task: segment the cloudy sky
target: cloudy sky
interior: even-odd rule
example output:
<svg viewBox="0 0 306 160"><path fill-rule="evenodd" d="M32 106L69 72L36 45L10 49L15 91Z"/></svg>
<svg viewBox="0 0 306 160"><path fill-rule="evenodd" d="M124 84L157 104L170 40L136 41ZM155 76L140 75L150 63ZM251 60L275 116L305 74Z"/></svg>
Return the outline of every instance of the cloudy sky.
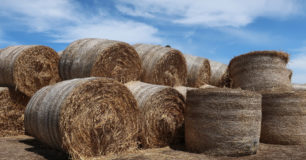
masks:
<svg viewBox="0 0 306 160"><path fill-rule="evenodd" d="M58 51L63 50L70 42L82 38L104 38L123 41L130 43L146 43L166 45L168 44L186 53L204 57L228 64L232 57L254 50L282 50L291 54L290 68L294 71L293 82L300 83L306 83L306 1L300 0L188 0L94 0L90 1L74 0L54 0L50 1L40 0L1 0L0 11L0 49L10 45L29 44L40 44L49 46Z"/></svg>

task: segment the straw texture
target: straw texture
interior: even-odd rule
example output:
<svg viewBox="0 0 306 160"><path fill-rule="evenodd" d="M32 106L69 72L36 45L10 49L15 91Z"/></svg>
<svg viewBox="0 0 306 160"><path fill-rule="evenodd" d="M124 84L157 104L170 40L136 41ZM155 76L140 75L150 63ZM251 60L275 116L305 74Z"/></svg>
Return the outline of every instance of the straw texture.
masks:
<svg viewBox="0 0 306 160"><path fill-rule="evenodd" d="M138 125L137 123L139 112L137 108L137 103L130 91L122 84L109 78L100 78L90 77L92 78L76 79L61 82L51 86L45 87L38 91L31 99L25 111L25 126L26 132L35 137L42 142L54 148L63 150L69 153L73 158L80 159L87 159L111 153L116 153L127 150L134 149L138 146L137 137L138 139Z"/></svg>
<svg viewBox="0 0 306 160"><path fill-rule="evenodd" d="M210 89L200 89L187 91L187 106L185 116L185 141L187 150L194 152L204 153L210 155L214 155L219 156L223 155L230 156L240 156L244 155L255 154L258 148L261 125L261 95L253 92L248 91L227 89L215 88Z"/></svg>
<svg viewBox="0 0 306 160"><path fill-rule="evenodd" d="M186 60L181 52L172 48L159 46L159 45L140 44L136 44L134 47L138 53L141 59L143 68L143 72L141 76L141 81L149 83L162 85L175 86L186 85L187 81L187 71Z"/></svg>
<svg viewBox="0 0 306 160"><path fill-rule="evenodd" d="M208 84L210 80L211 75L211 71L209 62L207 59L200 57L189 55L185 54L184 56L186 60L187 66L187 86L192 87L199 87L205 84Z"/></svg>
<svg viewBox="0 0 306 160"><path fill-rule="evenodd" d="M117 41L102 39L95 39L92 38L88 39L82 39L75 41L68 46L63 52L61 56L59 67L60 67L60 74L62 78L66 80L68 79L88 77L107 77L112 78L124 83L130 81L134 80L138 80L140 76L142 67L140 59L137 53L132 46L126 43Z"/></svg>
<svg viewBox="0 0 306 160"><path fill-rule="evenodd" d="M32 96L36 91L43 87L47 85L53 84L60 81L58 70L59 57L56 52L52 49L48 47L44 46L32 45L24 45L20 46L16 46L8 47L2 50L0 56L0 86L7 86L16 88L23 93L28 96Z"/></svg>
<svg viewBox="0 0 306 160"><path fill-rule="evenodd" d="M269 91L276 91L278 90L289 91L292 89L291 82L291 78L292 72L286 68L286 63L287 65L289 59L289 55L285 52L273 51L255 51L242 55L241 55L232 59L229 66L229 75L231 80L231 84L233 88L240 88L248 90L252 90L260 92Z"/></svg>
<svg viewBox="0 0 306 160"><path fill-rule="evenodd" d="M6 87L0 87L0 137L13 136L24 134L24 111L26 107L26 105L29 100L29 98L19 92L14 90L15 89L10 89Z"/></svg>
<svg viewBox="0 0 306 160"><path fill-rule="evenodd" d="M209 60L211 71L211 75L209 84L219 87L223 87L224 85L224 81L226 77L225 78L226 74L226 73L228 66L225 64L211 60Z"/></svg>
<svg viewBox="0 0 306 160"><path fill-rule="evenodd" d="M297 144L306 144L306 91L298 91L296 92L293 91L289 92L283 92L263 93L262 108L263 106L262 132L261 130L261 142L267 143L278 144L290 145Z"/></svg>
<svg viewBox="0 0 306 160"><path fill-rule="evenodd" d="M140 118L141 124L141 140L143 148L160 147L166 146L168 145L181 143L183 140L183 130L185 101L182 95L174 89L170 87L165 86L155 85L134 81L136 82L130 82L126 84L134 96L137 101L141 114Z"/></svg>

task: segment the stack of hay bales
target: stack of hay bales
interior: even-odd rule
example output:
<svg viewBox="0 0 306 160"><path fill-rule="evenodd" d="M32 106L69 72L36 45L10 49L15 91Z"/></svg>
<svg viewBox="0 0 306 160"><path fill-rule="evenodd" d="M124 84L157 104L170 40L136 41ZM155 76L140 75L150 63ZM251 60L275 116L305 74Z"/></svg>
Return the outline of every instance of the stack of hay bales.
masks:
<svg viewBox="0 0 306 160"><path fill-rule="evenodd" d="M141 81L148 83L163 85L174 86L186 85L187 81L187 71L186 60L181 52L172 48L159 46L160 45L137 44L135 44L134 47L138 53L141 59L143 68L143 72L141 76Z"/></svg>
<svg viewBox="0 0 306 160"><path fill-rule="evenodd" d="M50 48L45 46L31 45L23 45L17 46L8 47L2 50L0 56L0 85L12 87L17 89L24 94L30 97L38 90L43 87L47 85L54 84L60 80L58 69L59 56L57 54L54 50Z"/></svg>
<svg viewBox="0 0 306 160"><path fill-rule="evenodd" d="M263 98L262 102L263 110L262 128L261 137L261 142L267 143L278 144L291 145L302 144L306 144L306 91L291 91L289 92L277 92L263 93Z"/></svg>
<svg viewBox="0 0 306 160"><path fill-rule="evenodd" d="M167 86L154 85L136 81L125 84L130 90L134 96L137 101L140 112L141 130L141 143L143 148L161 147L169 145L181 143L184 139L183 137L184 132L183 127L184 121L184 117L185 101L183 97L179 92L172 88Z"/></svg>
<svg viewBox="0 0 306 160"><path fill-rule="evenodd" d="M72 43L65 49L61 55L59 67L61 77L65 80L76 78L93 77L107 77L112 78L124 83L129 81L138 80L140 76L142 70L141 63L140 59L137 53L132 46L126 43L117 41L102 39L81 39L76 41Z"/></svg>
<svg viewBox="0 0 306 160"><path fill-rule="evenodd" d="M209 83L211 75L211 71L209 62L207 59L195 56L185 54L184 56L186 60L187 66L187 86L190 87L199 87Z"/></svg>
<svg viewBox="0 0 306 160"><path fill-rule="evenodd" d="M248 91L228 89L218 88L212 88L210 89L199 89L187 91L187 106L185 116L185 141L187 150L189 151L219 156L221 155L232 156L237 156L255 154L258 148L260 136L261 122L262 113L261 112L261 95L257 93Z"/></svg>
<svg viewBox="0 0 306 160"><path fill-rule="evenodd" d="M25 113L25 128L27 133L35 137L42 142L54 148L68 152L74 159L85 159L92 158L111 153L115 153L127 150L134 149L138 146L138 121L139 111L137 107L137 103L130 91L122 84L109 78L103 78L89 77L91 78L76 79L64 81L51 86L44 87L33 96L27 106Z"/></svg>
<svg viewBox="0 0 306 160"><path fill-rule="evenodd" d="M228 86L227 82L226 81L228 77L227 73L228 67L227 65L222 63L211 60L209 60L210 65L211 73L210 83L208 84L219 87Z"/></svg>
<svg viewBox="0 0 306 160"><path fill-rule="evenodd" d="M24 134L24 111L29 98L24 95L18 91L16 91L13 89L5 87L0 87L0 137L13 136L17 135Z"/></svg>
<svg viewBox="0 0 306 160"><path fill-rule="evenodd" d="M289 56L286 52L272 51L255 51L242 55L241 55L232 59L229 66L229 75L231 82L232 88L239 88L261 92L266 91L289 91L292 89L291 82L291 78L292 72L286 68L286 66L289 60Z"/></svg>

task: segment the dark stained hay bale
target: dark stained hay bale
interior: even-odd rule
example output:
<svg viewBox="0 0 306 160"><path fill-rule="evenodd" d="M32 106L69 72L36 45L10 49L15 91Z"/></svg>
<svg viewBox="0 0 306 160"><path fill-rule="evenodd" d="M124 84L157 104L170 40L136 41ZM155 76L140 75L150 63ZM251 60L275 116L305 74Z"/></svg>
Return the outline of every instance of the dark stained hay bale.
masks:
<svg viewBox="0 0 306 160"><path fill-rule="evenodd" d="M24 111L28 102L29 98L19 92L14 90L15 89L10 89L6 87L0 87L0 137L13 136L24 134Z"/></svg>
<svg viewBox="0 0 306 160"><path fill-rule="evenodd" d="M224 81L226 74L228 66L225 64L211 60L209 60L210 65L211 73L209 84L212 85L219 87L223 87L224 83Z"/></svg>
<svg viewBox="0 0 306 160"><path fill-rule="evenodd" d="M268 91L285 90L289 91L292 89L291 82L291 78L292 72L286 68L287 63L289 59L289 55L287 53L278 51L255 51L242 55L241 55L232 59L229 66L229 76L231 80L231 84L233 88L239 87L243 89L249 90L260 91L258 92L264 91Z"/></svg>
<svg viewBox="0 0 306 160"><path fill-rule="evenodd" d="M261 124L261 95L254 92L221 88L213 88L209 89L200 89L187 91L187 105L185 115L185 137L186 149L193 152L204 153L210 155L214 155L219 156L223 155L230 156L239 156L252 154L256 153L259 143Z"/></svg>
<svg viewBox="0 0 306 160"><path fill-rule="evenodd" d="M48 47L44 46L32 45L22 45L20 46L16 46L8 47L2 50L0 56L0 86L7 86L16 88L23 93L28 96L32 96L36 91L43 87L47 85L53 84L60 81L58 70L59 57L56 52L52 49Z"/></svg>
<svg viewBox="0 0 306 160"><path fill-rule="evenodd" d="M183 130L185 101L182 95L174 89L170 87L166 86L154 85L136 81L134 82L130 82L125 84L130 90L134 96L137 101L139 109L141 114L140 118L141 124L141 143L144 148L159 147L180 143L183 139Z"/></svg>
<svg viewBox="0 0 306 160"><path fill-rule="evenodd" d="M185 85L187 82L187 70L186 61L182 53L175 49L167 47L163 47L158 45L140 44L135 44L134 47L138 53L142 61L143 71L141 77L141 81L149 83L162 85L175 86Z"/></svg>
<svg viewBox="0 0 306 160"><path fill-rule="evenodd" d="M279 92L263 93L262 105L263 113L262 125L261 134L261 142L275 144L291 145L298 144L306 144L306 91L292 91L290 92Z"/></svg>
<svg viewBox="0 0 306 160"><path fill-rule="evenodd" d="M184 54L185 60L186 58L187 70L187 86L192 87L199 87L205 84L208 84L210 80L211 72L210 65L208 59L207 59L200 57L189 55Z"/></svg>
<svg viewBox="0 0 306 160"><path fill-rule="evenodd" d="M306 91L306 84L292 84L293 90L298 91Z"/></svg>
<svg viewBox="0 0 306 160"><path fill-rule="evenodd" d="M124 83L130 81L135 80L139 80L142 68L140 59L137 53L133 47L128 44L123 42L103 39L97 39L92 38L88 39L82 39L75 41L68 46L63 52L61 56L60 63L60 74L62 78L66 80L68 79L88 77L107 77L112 78Z"/></svg>
<svg viewBox="0 0 306 160"><path fill-rule="evenodd" d="M117 153L122 151L135 149L138 145L138 119L139 111L137 107L137 103L130 91L122 84L112 79L91 77L91 78L76 79L64 81L51 86L45 87L38 91L31 99L25 111L25 126L26 132L35 137L42 142L54 148L63 150L69 153L73 158L80 159L87 159L113 153Z"/></svg>

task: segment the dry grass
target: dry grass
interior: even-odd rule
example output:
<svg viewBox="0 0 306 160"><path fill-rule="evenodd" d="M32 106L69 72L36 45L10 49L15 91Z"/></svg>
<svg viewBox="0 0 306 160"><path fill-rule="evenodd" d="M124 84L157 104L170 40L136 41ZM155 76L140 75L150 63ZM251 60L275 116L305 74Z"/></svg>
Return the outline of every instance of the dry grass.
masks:
<svg viewBox="0 0 306 160"><path fill-rule="evenodd" d="M210 60L209 60L211 71L211 76L209 84L212 85L219 87L223 87L225 84L224 85L224 80L226 75L228 66L225 64Z"/></svg>
<svg viewBox="0 0 306 160"><path fill-rule="evenodd" d="M182 95L174 89L170 87L166 86L154 85L141 82L130 82L126 84L134 96L137 101L141 114L140 118L141 124L141 140L143 148L160 147L166 146L172 144L182 143L184 140L183 136L184 130L183 131L184 117L185 101Z"/></svg>
<svg viewBox="0 0 306 160"><path fill-rule="evenodd" d="M283 52L273 51L255 51L242 55L238 56L232 59L229 66L229 75L231 82L231 86L234 88L240 88L248 90L252 90L260 92L269 91L285 90L289 91L292 89L291 82L291 78L292 72L286 68L288 60L288 54Z"/></svg>
<svg viewBox="0 0 306 160"><path fill-rule="evenodd" d="M9 86L17 89L26 95L30 97L38 90L43 87L47 85L54 84L60 80L58 69L59 56L57 54L54 50L48 47L44 46L34 46L31 45L27 46L14 46L3 49L0 55L0 84L3 86Z"/></svg>
<svg viewBox="0 0 306 160"><path fill-rule="evenodd" d="M141 78L141 81L149 83L162 85L175 86L186 85L187 81L187 70L186 61L182 53L175 49L167 47L163 47L158 45L136 44L134 47L138 53L142 61L143 71Z"/></svg>
<svg viewBox="0 0 306 160"><path fill-rule="evenodd" d="M254 92L239 90L215 88L207 89L188 90L187 95L187 106L185 116L185 137L186 149L193 152L204 153L211 155L215 155L240 156L244 155L255 154L258 149L261 124L261 95Z"/></svg>
<svg viewBox="0 0 306 160"><path fill-rule="evenodd" d="M14 90L15 89L10 89L5 87L1 87L0 90L0 137L12 136L24 134L24 111L26 107L27 101L28 103L29 98L19 92Z"/></svg>
<svg viewBox="0 0 306 160"><path fill-rule="evenodd" d="M124 83L130 81L135 80L139 80L142 69L140 59L137 53L132 46L126 43L122 42L103 39L92 39L82 39L75 41L68 46L63 52L61 56L59 67L60 67L60 74L62 78L66 80L68 79L88 77L107 77L112 78Z"/></svg>
<svg viewBox="0 0 306 160"><path fill-rule="evenodd" d="M136 101L131 93L123 84L108 78L94 78L89 78L77 79L60 82L53 86L45 87L38 91L31 99L26 109L25 116L25 128L28 133L44 143L54 148L60 149L69 153L75 159L81 158L85 159L113 153L136 149L138 145L138 126L137 122L139 114Z"/></svg>
<svg viewBox="0 0 306 160"><path fill-rule="evenodd" d="M305 123L306 119L306 91L292 91L290 92L281 92L267 93L263 93L262 108L263 106L262 132L261 130L261 141L265 143L292 145L293 144L306 144L306 127Z"/></svg>
<svg viewBox="0 0 306 160"><path fill-rule="evenodd" d="M185 54L184 56L186 60L187 66L187 86L190 87L199 87L201 86L209 83L211 75L211 71L209 62L207 59L195 56Z"/></svg>

